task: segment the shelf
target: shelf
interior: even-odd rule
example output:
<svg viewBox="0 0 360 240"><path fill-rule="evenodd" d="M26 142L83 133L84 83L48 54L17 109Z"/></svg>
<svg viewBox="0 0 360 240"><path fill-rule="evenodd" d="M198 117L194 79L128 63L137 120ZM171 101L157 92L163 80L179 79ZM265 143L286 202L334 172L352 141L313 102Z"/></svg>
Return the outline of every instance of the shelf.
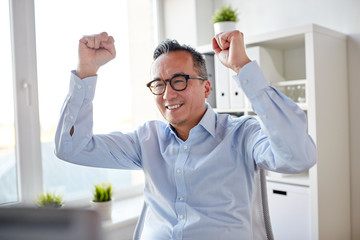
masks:
<svg viewBox="0 0 360 240"><path fill-rule="evenodd" d="M308 110L308 106L307 103L297 103L297 104L302 110L307 111Z"/></svg>
<svg viewBox="0 0 360 240"><path fill-rule="evenodd" d="M306 82L306 79L303 79L299 80L289 80L278 82L274 85L277 86L285 86L298 85L302 85L304 84L305 86Z"/></svg>
<svg viewBox="0 0 360 240"><path fill-rule="evenodd" d="M297 185L301 186L305 186L309 187L310 185L309 177L308 172L306 172L298 174L280 174L272 172L268 172L267 178L266 176L267 181L282 183Z"/></svg>

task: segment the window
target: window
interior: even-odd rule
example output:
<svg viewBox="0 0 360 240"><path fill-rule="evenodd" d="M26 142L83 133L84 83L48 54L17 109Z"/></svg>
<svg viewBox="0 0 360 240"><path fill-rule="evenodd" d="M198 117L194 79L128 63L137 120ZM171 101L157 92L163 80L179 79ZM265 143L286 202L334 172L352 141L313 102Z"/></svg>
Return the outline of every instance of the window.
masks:
<svg viewBox="0 0 360 240"><path fill-rule="evenodd" d="M0 45L2 49L1 54L0 62L2 78L0 92L0 109L1 113L0 122L0 197L0 204L5 203L13 202L18 200L17 177L16 165L15 148L14 112L12 67L11 52L10 26L9 15L9 6L8 1L0 1L0 31L3 35L0 39Z"/></svg>
<svg viewBox="0 0 360 240"><path fill-rule="evenodd" d="M82 35L98 33L104 30L115 37L117 50L117 58L109 63L100 70L94 105L94 133L106 133L112 131L126 132L148 119L149 108L134 111L129 102L148 91L143 85L147 81L151 62L151 55L153 48L151 14L151 2L147 0L132 1L122 0L96 0L58 1L32 0L26 1L10 0L0 2L0 31L6 33L0 40L3 49L1 61L3 81L0 90L0 204L19 201L25 204L33 204L36 195L43 191L50 191L63 194L65 201L87 199L91 193L93 183L104 182L113 182L115 195L127 195L142 192L143 176L141 171L109 170L74 165L57 159L54 154L54 137L60 110L68 90L70 71L76 67L78 42ZM137 17L133 18L127 11L137 11ZM140 90L133 94L133 87L141 86ZM118 89L127 89L119 94ZM137 27L127 27L131 23ZM149 67L139 69L139 65ZM138 41L128 42L130 38ZM131 58L128 51L132 51Z"/></svg>
<svg viewBox="0 0 360 240"><path fill-rule="evenodd" d="M112 0L95 1L83 0L74 1L70 0L57 1L35 0L35 7L38 71L39 107L40 119L43 178L44 190L55 191L64 195L65 200L87 197L91 192L92 184L102 182L112 182L115 192L130 188L142 181L134 171L101 169L73 165L57 159L54 155L54 137L61 107L68 90L71 69L76 69L77 57L78 40L84 35L99 33L105 31L114 36L117 49L117 57L98 71L99 76L94 103L94 133L106 133L112 131L121 131L126 132L131 130L131 111L129 102L131 98L129 70L129 53L127 13L126 1ZM119 89L128 89L128 91L122 91L119 95Z"/></svg>

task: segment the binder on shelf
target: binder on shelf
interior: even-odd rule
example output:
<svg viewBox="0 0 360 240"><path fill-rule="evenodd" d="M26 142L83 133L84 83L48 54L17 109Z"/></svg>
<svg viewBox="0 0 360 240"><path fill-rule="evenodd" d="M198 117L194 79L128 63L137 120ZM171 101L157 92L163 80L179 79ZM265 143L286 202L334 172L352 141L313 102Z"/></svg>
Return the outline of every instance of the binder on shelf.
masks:
<svg viewBox="0 0 360 240"><path fill-rule="evenodd" d="M230 84L229 82L230 92L230 108L233 109L244 109L245 107L245 95L242 89L238 84L233 78L234 75L236 75L236 72L232 71L234 70L229 69L229 78Z"/></svg>
<svg viewBox="0 0 360 240"><path fill-rule="evenodd" d="M229 91L230 93L229 86L229 71L220 61L217 57L214 57L215 80L216 89L215 93L216 97L216 105L218 109L229 109L230 107L230 96Z"/></svg>
<svg viewBox="0 0 360 240"><path fill-rule="evenodd" d="M209 103L212 108L216 108L216 90L215 77L214 58L214 54L212 53L208 53L210 54L203 54L203 56L205 60L208 76L207 76L211 86L211 91L209 96L206 101Z"/></svg>

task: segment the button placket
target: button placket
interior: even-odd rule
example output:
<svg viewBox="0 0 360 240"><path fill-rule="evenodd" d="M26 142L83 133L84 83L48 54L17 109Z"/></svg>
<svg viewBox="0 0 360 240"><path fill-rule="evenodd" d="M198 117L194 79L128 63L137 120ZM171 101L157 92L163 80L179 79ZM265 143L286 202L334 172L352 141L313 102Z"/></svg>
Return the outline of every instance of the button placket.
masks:
<svg viewBox="0 0 360 240"><path fill-rule="evenodd" d="M185 202L186 198L186 186L184 174L186 173L185 164L189 155L190 147L188 143L187 144L183 143L183 144L179 146L179 154L174 167L174 174L176 189L176 194L175 209L178 222L174 227L174 236L182 236L183 229L186 219L186 206Z"/></svg>

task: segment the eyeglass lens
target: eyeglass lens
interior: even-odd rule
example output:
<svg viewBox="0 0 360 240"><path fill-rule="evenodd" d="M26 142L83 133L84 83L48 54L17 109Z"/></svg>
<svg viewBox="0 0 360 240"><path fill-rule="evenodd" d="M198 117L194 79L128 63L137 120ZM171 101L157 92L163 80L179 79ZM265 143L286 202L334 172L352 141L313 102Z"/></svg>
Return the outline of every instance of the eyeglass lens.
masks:
<svg viewBox="0 0 360 240"><path fill-rule="evenodd" d="M174 90L179 91L184 90L186 87L186 80L185 76L175 76L169 80L169 82L171 86ZM161 80L155 80L157 81L153 81L150 86L151 89L154 94L162 94L165 90L166 85L165 81Z"/></svg>

